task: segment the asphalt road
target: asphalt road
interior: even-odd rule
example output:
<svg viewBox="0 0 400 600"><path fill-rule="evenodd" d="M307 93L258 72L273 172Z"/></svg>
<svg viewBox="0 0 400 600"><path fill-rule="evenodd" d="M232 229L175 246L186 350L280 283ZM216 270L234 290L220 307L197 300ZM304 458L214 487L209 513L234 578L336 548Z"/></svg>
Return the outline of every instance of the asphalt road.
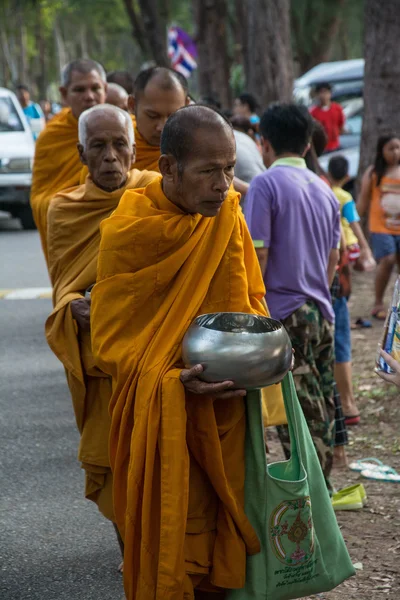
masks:
<svg viewBox="0 0 400 600"><path fill-rule="evenodd" d="M44 322L51 309L51 301L47 299L17 300L0 300L0 596L0 600L121 600L123 595L122 578L117 571L120 556L112 526L99 513L96 506L83 498L83 473L76 458L78 437L63 369L48 347L44 335ZM0 289L50 286L37 232L20 231L17 222L0 218Z"/></svg>

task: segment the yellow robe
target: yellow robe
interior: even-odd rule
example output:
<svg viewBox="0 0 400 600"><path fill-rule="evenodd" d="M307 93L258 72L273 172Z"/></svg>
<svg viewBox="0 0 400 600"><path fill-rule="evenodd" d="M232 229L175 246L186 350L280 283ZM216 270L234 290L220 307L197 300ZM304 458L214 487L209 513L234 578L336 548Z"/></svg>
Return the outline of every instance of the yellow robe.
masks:
<svg viewBox="0 0 400 600"><path fill-rule="evenodd" d="M133 118L135 129L136 155L135 168L142 170L145 169L159 172L158 162L160 157L160 146L151 146L142 136L136 126L136 121L134 117Z"/></svg>
<svg viewBox="0 0 400 600"><path fill-rule="evenodd" d="M86 497L97 502L100 510L108 518L113 520L111 475L109 462L108 443L110 420L108 409L111 393L111 379L94 365L91 349L90 333L80 332L72 315L70 305L71 301L82 297L85 290L96 281L98 255L100 240L100 222L115 210L124 190L147 185L158 174L145 171L131 170L125 187L110 193L100 190L88 175L85 184L58 194L51 202L48 214L48 241L50 277L53 285L53 301L55 308L46 321L46 336L52 350L64 365L72 398L77 425L81 436L78 457L86 471Z"/></svg>
<svg viewBox="0 0 400 600"><path fill-rule="evenodd" d="M245 407L243 398L222 401L187 394L178 377L182 367L181 344L184 333L197 315L210 312L235 311L267 314L262 302L265 290L256 254L239 205L239 194L230 191L217 218L185 214L164 196L159 178L142 190L126 192L114 214L102 224L97 283L92 293L92 342L95 359L100 368L112 376L110 456L114 479L114 505L116 521L125 543L124 580L127 600L177 600L193 597L193 587L241 588L245 581L246 555L259 552L259 541L244 512L244 463Z"/></svg>
<svg viewBox="0 0 400 600"><path fill-rule="evenodd" d="M59 191L78 185L80 181L83 166L80 160L77 148L78 138L78 121L73 115L70 108L62 110L60 114L50 121L37 140L36 144L32 178L31 197L31 205L34 219L40 235L43 251L47 262L47 214L50 202ZM85 166L85 175L87 171Z"/></svg>

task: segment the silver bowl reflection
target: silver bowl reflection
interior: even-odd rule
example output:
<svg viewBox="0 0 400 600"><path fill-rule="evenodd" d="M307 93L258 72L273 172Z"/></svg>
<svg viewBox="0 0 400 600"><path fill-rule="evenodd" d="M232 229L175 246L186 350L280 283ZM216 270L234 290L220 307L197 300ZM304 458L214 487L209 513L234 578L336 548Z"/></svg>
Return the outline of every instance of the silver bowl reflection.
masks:
<svg viewBox="0 0 400 600"><path fill-rule="evenodd" d="M187 331L183 339L182 354L186 368L199 364L203 364L204 370L200 377L203 381L214 382L233 380L237 389L257 389L280 382L290 369L292 360L292 347L290 339L283 325L277 320L252 314L240 313L215 313L202 315L196 318Z"/></svg>

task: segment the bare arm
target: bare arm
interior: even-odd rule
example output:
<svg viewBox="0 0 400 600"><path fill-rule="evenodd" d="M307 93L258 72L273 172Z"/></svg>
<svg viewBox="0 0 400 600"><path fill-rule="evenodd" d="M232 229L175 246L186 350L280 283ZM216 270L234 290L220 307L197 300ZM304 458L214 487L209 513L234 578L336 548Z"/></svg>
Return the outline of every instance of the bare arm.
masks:
<svg viewBox="0 0 400 600"><path fill-rule="evenodd" d="M328 278L329 287L332 285L339 260L339 250L337 249L332 249L329 255L327 272Z"/></svg>
<svg viewBox="0 0 400 600"><path fill-rule="evenodd" d="M234 177L233 182L234 189L238 192L243 196L245 196L249 188L249 184L242 180L236 177Z"/></svg>
<svg viewBox="0 0 400 600"><path fill-rule="evenodd" d="M260 265L261 270L263 275L264 276L266 272L268 259L268 255L269 249L267 248L256 248L256 252Z"/></svg>
<svg viewBox="0 0 400 600"><path fill-rule="evenodd" d="M371 165L366 171L363 176L361 184L361 188L359 196L357 202L357 209L358 213L362 218L368 211L371 199L372 183L372 171L373 167Z"/></svg>

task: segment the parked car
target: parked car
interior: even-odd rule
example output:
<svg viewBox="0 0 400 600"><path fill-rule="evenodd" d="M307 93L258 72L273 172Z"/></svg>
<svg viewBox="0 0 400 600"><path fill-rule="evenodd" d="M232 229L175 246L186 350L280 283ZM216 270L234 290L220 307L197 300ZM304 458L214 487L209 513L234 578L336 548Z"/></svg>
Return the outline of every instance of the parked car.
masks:
<svg viewBox="0 0 400 600"><path fill-rule="evenodd" d="M313 100L312 94L315 87L318 83L329 82L332 86L332 98L337 102L341 103L352 98L362 97L363 91L364 63L364 59L354 59L343 61L337 61L322 63L316 66L295 81L293 94L296 102L310 106Z"/></svg>
<svg viewBox="0 0 400 600"><path fill-rule="evenodd" d="M35 147L31 129L14 93L7 89L0 87L0 209L11 213L13 217L19 218L24 229L34 229L35 225L29 202L32 174L32 167Z"/></svg>

